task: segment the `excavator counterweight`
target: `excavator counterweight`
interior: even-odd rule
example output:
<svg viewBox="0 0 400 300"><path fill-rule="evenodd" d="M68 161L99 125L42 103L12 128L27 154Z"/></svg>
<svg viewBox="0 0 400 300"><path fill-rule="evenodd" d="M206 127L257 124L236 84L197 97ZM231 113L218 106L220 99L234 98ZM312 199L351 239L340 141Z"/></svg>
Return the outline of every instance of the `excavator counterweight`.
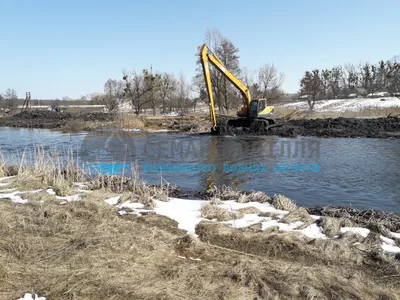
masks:
<svg viewBox="0 0 400 300"><path fill-rule="evenodd" d="M200 56L209 100L210 112L210 118L212 122L211 133L214 134L221 134L223 130L221 127L225 126L238 127L244 127L249 128L255 131L259 131L268 130L269 126L275 123L273 106L267 106L266 99L256 99L252 100L249 88L244 84L233 74L229 71L218 57L204 44L201 49ZM214 98L213 94L209 63L210 63L230 82L238 89L243 98L243 106L238 112L238 118L228 120L226 124L219 124L217 121Z"/></svg>

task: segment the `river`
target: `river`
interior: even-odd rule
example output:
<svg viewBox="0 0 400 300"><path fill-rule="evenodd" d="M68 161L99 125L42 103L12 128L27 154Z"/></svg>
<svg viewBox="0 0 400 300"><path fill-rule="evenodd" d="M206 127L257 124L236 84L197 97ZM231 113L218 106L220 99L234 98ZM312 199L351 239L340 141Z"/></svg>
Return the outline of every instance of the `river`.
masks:
<svg viewBox="0 0 400 300"><path fill-rule="evenodd" d="M400 140L301 137L293 139L273 137L251 137L247 136L225 137L168 133L119 132L97 132L73 134L65 134L44 129L24 129L0 127L0 146L2 154L9 164L17 162L23 154L31 153L38 145L50 153L56 150L73 149L80 162L102 172L120 172L123 167L131 172L129 166L136 165L142 177L150 183L168 182L189 190L203 190L213 184L234 186L243 190L260 190L270 195L280 193L307 207L331 205L343 205L363 209L373 209L400 212Z"/></svg>

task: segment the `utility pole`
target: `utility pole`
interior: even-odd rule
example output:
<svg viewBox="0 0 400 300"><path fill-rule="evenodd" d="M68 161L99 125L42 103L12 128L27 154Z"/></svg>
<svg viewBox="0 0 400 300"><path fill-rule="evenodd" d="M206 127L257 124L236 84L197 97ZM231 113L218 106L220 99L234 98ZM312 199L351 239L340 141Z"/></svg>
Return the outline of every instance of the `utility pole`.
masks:
<svg viewBox="0 0 400 300"><path fill-rule="evenodd" d="M26 96L25 100L21 109L21 112L25 110L25 109L29 109L29 103L31 99L31 94L30 92L26 92Z"/></svg>

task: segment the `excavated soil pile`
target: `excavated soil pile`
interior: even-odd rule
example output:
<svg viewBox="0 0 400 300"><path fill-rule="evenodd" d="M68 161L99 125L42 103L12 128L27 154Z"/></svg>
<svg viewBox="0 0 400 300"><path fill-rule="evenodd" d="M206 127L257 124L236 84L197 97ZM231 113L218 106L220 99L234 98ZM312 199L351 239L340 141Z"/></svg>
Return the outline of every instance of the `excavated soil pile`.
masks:
<svg viewBox="0 0 400 300"><path fill-rule="evenodd" d="M350 207L344 207L326 206L324 207L319 207L311 208L307 209L310 214L321 216L348 219L358 224L363 227L367 227L373 230L380 232L384 231L386 228L394 232L400 232L400 215L398 214L381 211L371 210L360 210Z"/></svg>
<svg viewBox="0 0 400 300"><path fill-rule="evenodd" d="M390 117L386 118L374 118L370 119L356 118L338 118L316 119L288 120L290 121L277 120L277 124L267 131L260 133L253 132L249 130L236 129L228 128L226 134L230 135L239 135L243 134L250 135L274 135L284 137L309 136L328 137L346 137L353 138L357 137L376 138L400 138L400 119L395 117Z"/></svg>
<svg viewBox="0 0 400 300"><path fill-rule="evenodd" d="M298 120L290 120L287 124L280 127L274 128L266 134L278 135L288 137L299 135L306 136L306 135L324 137L358 137L377 138L400 137L400 118L376 118L372 119L352 118L330 118L328 119Z"/></svg>
<svg viewBox="0 0 400 300"><path fill-rule="evenodd" d="M13 116L5 118L0 118L0 125L6 126L17 127L45 128L58 128L64 125L68 122L72 121L89 122L108 122L114 120L115 116L113 114L93 112L94 113L76 113L43 111L24 111Z"/></svg>

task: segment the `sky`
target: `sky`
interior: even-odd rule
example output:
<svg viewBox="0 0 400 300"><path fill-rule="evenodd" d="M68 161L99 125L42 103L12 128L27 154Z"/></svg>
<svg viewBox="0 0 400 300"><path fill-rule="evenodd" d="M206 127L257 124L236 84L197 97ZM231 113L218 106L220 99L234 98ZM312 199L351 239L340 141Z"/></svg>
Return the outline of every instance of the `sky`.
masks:
<svg viewBox="0 0 400 300"><path fill-rule="evenodd" d="M64 97L79 98L84 95L103 91L104 84L109 78L122 79L122 70L138 70L152 66L154 70L184 75L189 83L195 74L197 46L203 43L206 30L216 28L239 48L240 64L250 70L256 69L264 64L272 63L286 76L283 87L286 92L298 92L300 79L306 70L328 68L345 63L376 62L389 59L400 54L400 0L262 0L244 1L211 0L193 1L185 0L143 1L121 0L106 1L100 0L71 0L65 1L43 0L0 0L0 94L8 88L15 88L20 98L24 97L25 92L31 92L32 99L51 99Z"/></svg>

